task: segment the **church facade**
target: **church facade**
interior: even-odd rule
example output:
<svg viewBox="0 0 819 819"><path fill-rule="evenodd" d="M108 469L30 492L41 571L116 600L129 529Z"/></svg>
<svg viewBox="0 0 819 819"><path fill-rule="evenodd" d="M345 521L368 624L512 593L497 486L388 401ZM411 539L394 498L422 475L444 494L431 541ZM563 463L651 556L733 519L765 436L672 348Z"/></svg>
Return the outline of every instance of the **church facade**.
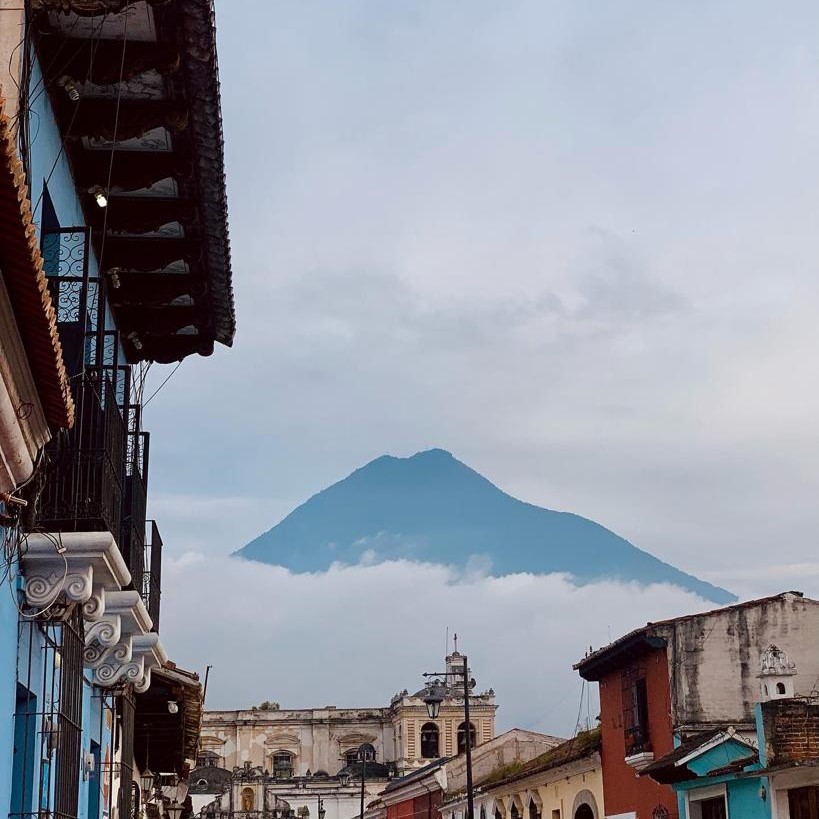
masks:
<svg viewBox="0 0 819 819"><path fill-rule="evenodd" d="M401 775L442 757L455 755L464 748L469 735L474 747L495 737L495 694L491 689L482 693L470 692L470 726L464 725L463 684L456 682L457 676L448 676L445 697L436 720L429 719L422 689L412 694L405 690L395 695L387 706L347 709L330 706L308 709L282 709L273 703L271 708L204 712L200 744L201 752L211 765L231 771L248 765L263 770L271 777L283 780L320 774L333 776L354 763L357 748L367 742L374 747L377 762L388 766L392 775ZM463 656L455 651L446 657L447 671L456 675L463 670Z"/></svg>

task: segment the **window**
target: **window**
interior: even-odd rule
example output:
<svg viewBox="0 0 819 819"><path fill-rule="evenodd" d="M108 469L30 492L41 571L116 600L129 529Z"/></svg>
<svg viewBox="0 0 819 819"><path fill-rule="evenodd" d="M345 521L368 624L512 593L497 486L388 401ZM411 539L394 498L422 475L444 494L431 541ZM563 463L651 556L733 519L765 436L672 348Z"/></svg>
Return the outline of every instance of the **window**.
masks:
<svg viewBox="0 0 819 819"><path fill-rule="evenodd" d="M421 756L425 759L435 759L439 757L439 731L438 727L435 723L429 722L423 725L421 729Z"/></svg>
<svg viewBox="0 0 819 819"><path fill-rule="evenodd" d="M627 756L651 750L646 677L643 668L636 666L624 671L622 676L623 690L623 721Z"/></svg>
<svg viewBox="0 0 819 819"><path fill-rule="evenodd" d="M351 766L355 765L358 761L358 754L357 749L347 751L344 755L345 761L345 766Z"/></svg>
<svg viewBox="0 0 819 819"><path fill-rule="evenodd" d="M537 805L534 800L530 798L528 811L529 819L540 819L541 815Z"/></svg>
<svg viewBox="0 0 819 819"><path fill-rule="evenodd" d="M700 819L726 819L726 814L725 801L724 797L713 797L715 798L706 799L699 802L700 814Z"/></svg>
<svg viewBox="0 0 819 819"><path fill-rule="evenodd" d="M691 792L689 796L689 819L727 819L727 810L725 792L725 785L705 788L698 791Z"/></svg>
<svg viewBox="0 0 819 819"><path fill-rule="evenodd" d="M465 723L461 723L458 727L457 732L457 753L460 754L466 750L466 736L467 732ZM474 748L476 745L476 730L474 724L470 722L469 726L470 748Z"/></svg>
<svg viewBox="0 0 819 819"><path fill-rule="evenodd" d="M273 772L275 777L279 779L291 778L293 775L293 755L287 752L279 752L274 754L272 758L273 764Z"/></svg>
<svg viewBox="0 0 819 819"><path fill-rule="evenodd" d="M520 819L520 813L518 810L517 806L513 800L510 811L510 815L511 819Z"/></svg>
<svg viewBox="0 0 819 819"><path fill-rule="evenodd" d="M587 804L581 804L577 809L574 815L574 819L595 819L593 809Z"/></svg>
<svg viewBox="0 0 819 819"><path fill-rule="evenodd" d="M791 819L817 819L819 816L819 787L815 786L808 786L788 790L788 799L789 811Z"/></svg>

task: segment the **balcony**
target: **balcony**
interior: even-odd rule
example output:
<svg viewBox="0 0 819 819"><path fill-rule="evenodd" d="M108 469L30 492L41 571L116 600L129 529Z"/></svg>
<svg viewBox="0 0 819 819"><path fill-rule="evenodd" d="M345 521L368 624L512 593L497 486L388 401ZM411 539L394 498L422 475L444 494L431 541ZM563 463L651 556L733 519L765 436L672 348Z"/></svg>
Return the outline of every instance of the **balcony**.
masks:
<svg viewBox="0 0 819 819"><path fill-rule="evenodd" d="M122 516L124 464L126 445L126 429L109 379L101 371L89 370L74 380L72 391L77 412L74 428L50 442L47 448L49 463L39 501L37 525L51 531L107 531L116 535L120 530Z"/></svg>
<svg viewBox="0 0 819 819"><path fill-rule="evenodd" d="M149 520L147 528L147 538L144 548L144 566L142 588L142 597L149 614L153 622L153 629L158 632L159 626L161 591L161 571L163 542L155 521Z"/></svg>
<svg viewBox="0 0 819 819"><path fill-rule="evenodd" d="M127 420L127 431L122 524L120 538L120 546L127 565L134 580L134 588L141 592L141 579L145 570L145 543L147 487L149 448L149 434L140 429L141 425L140 419L141 407L136 404L129 404L125 409L125 416Z"/></svg>

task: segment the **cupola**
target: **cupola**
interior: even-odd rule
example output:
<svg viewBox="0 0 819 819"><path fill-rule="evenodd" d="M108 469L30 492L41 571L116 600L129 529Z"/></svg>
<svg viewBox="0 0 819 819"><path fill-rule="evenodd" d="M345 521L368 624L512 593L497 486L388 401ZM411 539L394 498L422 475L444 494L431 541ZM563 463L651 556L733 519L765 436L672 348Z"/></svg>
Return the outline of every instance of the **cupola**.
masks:
<svg viewBox="0 0 819 819"><path fill-rule="evenodd" d="M763 702L767 701L794 697L794 677L797 673L795 663L791 662L786 652L771 643L760 655L760 670L761 698Z"/></svg>

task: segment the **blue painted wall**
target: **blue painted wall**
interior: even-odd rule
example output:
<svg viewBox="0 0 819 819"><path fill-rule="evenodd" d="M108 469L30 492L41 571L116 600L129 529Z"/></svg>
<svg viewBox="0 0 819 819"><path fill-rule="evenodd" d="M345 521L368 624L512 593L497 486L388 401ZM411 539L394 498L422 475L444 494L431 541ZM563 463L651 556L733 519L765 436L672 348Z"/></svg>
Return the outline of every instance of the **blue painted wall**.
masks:
<svg viewBox="0 0 819 819"><path fill-rule="evenodd" d="M764 786L767 796L768 792L767 778L736 779L728 783L728 810L730 819L768 819L771 815L770 798L764 800L760 798L760 788Z"/></svg>
<svg viewBox="0 0 819 819"><path fill-rule="evenodd" d="M17 611L9 585L12 581L10 577L5 577L0 584L0 816L6 816L10 808L13 741L13 716L15 708L16 690L17 637ZM4 538L7 531L0 526L0 538ZM4 566L0 571L6 571Z"/></svg>
<svg viewBox="0 0 819 819"><path fill-rule="evenodd" d="M693 794L699 789L725 783L729 819L770 819L771 813L770 800L760 798L760 789L764 787L767 797L768 785L766 777L750 777L746 779L738 779L733 775L712 777L708 774L736 760L746 758L750 752L747 746L735 740L727 740L688 763L687 767L698 775L696 779L674 785L678 800L679 817L685 817L685 795L688 791ZM748 770L759 769L761 765L757 764L752 769L749 765Z"/></svg>

